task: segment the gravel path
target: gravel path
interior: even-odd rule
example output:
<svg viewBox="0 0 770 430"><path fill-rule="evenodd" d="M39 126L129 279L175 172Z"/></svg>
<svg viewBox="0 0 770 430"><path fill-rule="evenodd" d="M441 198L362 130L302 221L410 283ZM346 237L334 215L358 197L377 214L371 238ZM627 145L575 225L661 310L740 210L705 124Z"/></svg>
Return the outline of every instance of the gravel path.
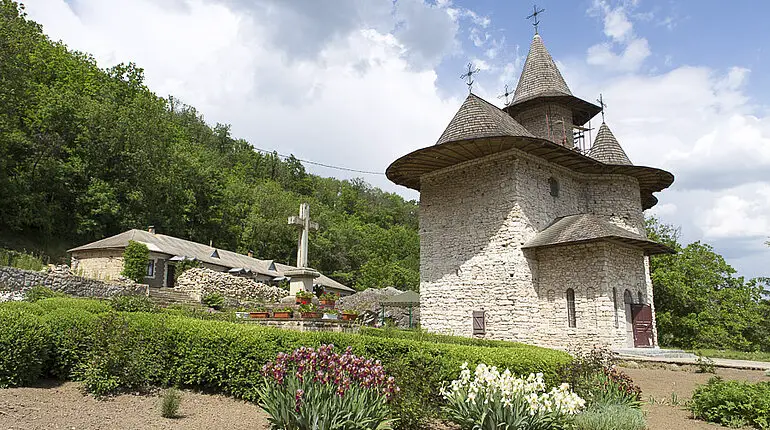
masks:
<svg viewBox="0 0 770 430"><path fill-rule="evenodd" d="M0 389L0 429L127 429L252 429L263 430L269 428L264 412L255 405L220 395L208 395L183 390L180 410L180 418L170 419L162 418L160 414L160 393L149 395L123 395L101 401L82 394L79 383L69 382L51 382L32 388Z"/></svg>

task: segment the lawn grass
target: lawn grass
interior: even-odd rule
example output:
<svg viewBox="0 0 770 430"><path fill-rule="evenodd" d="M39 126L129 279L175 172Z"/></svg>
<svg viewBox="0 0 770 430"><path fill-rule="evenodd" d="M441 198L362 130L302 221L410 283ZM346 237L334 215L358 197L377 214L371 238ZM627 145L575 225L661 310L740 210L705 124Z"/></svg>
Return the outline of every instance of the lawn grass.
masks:
<svg viewBox="0 0 770 430"><path fill-rule="evenodd" d="M695 354L710 358L717 358L730 359L756 361L770 362L770 352L748 352L729 350L700 349L698 350L693 350L687 351Z"/></svg>

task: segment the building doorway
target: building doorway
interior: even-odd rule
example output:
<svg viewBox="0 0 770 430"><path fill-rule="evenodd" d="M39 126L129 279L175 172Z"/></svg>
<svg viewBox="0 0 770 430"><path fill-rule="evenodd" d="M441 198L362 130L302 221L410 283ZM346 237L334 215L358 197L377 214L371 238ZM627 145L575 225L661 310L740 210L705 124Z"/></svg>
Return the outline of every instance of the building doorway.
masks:
<svg viewBox="0 0 770 430"><path fill-rule="evenodd" d="M169 288L173 288L175 284L175 264L167 264L166 276L166 280L165 285Z"/></svg>
<svg viewBox="0 0 770 430"><path fill-rule="evenodd" d="M638 304L631 305L632 313L634 348L654 348L652 312L650 305Z"/></svg>

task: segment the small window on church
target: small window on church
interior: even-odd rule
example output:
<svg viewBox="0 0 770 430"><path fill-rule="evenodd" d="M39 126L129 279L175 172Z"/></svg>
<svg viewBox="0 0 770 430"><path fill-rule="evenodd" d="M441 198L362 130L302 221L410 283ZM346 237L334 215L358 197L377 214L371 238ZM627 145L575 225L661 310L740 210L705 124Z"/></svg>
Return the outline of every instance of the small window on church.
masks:
<svg viewBox="0 0 770 430"><path fill-rule="evenodd" d="M550 195L554 197L558 197L560 189L559 188L559 183L554 177L549 178Z"/></svg>
<svg viewBox="0 0 770 430"><path fill-rule="evenodd" d="M576 318L575 299L575 295L574 290L570 288L566 292L567 305L568 321L569 327L574 328L576 327Z"/></svg>
<svg viewBox="0 0 770 430"><path fill-rule="evenodd" d="M618 310L617 293L617 289L613 287L613 306L614 310L615 328L619 328L619 317Z"/></svg>
<svg viewBox="0 0 770 430"><path fill-rule="evenodd" d="M472 319L473 327L473 335L485 335L485 311L473 311Z"/></svg>

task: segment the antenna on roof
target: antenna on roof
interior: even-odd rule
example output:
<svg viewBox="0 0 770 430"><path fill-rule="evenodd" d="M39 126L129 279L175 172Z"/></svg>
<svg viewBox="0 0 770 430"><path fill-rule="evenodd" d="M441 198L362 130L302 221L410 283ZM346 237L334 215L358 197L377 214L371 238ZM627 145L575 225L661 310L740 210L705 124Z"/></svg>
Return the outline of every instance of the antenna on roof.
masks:
<svg viewBox="0 0 770 430"><path fill-rule="evenodd" d="M480 71L479 69L474 67L472 63L468 63L467 68L468 66L468 71L462 75L461 76L462 79L467 79L466 85L467 84L469 89L469 93L472 93L472 86L474 82L472 76Z"/></svg>
<svg viewBox="0 0 770 430"><path fill-rule="evenodd" d="M505 105L507 106L509 105L509 101L508 97L514 93L512 93L510 92L507 84L505 84L504 89L505 87L505 91L504 94L499 95L498 98L505 98Z"/></svg>
<svg viewBox="0 0 770 430"><path fill-rule="evenodd" d="M605 114L604 110L607 106L603 101L603 97L601 93L598 99L597 100L598 103L601 108L602 121L604 124L605 120Z"/></svg>
<svg viewBox="0 0 770 430"><path fill-rule="evenodd" d="M546 11L543 9L538 10L536 4L534 5L533 6L533 13L526 18L527 20L532 19L533 21L533 25L535 30L535 34L538 34L538 26L540 22L537 18L538 15Z"/></svg>

